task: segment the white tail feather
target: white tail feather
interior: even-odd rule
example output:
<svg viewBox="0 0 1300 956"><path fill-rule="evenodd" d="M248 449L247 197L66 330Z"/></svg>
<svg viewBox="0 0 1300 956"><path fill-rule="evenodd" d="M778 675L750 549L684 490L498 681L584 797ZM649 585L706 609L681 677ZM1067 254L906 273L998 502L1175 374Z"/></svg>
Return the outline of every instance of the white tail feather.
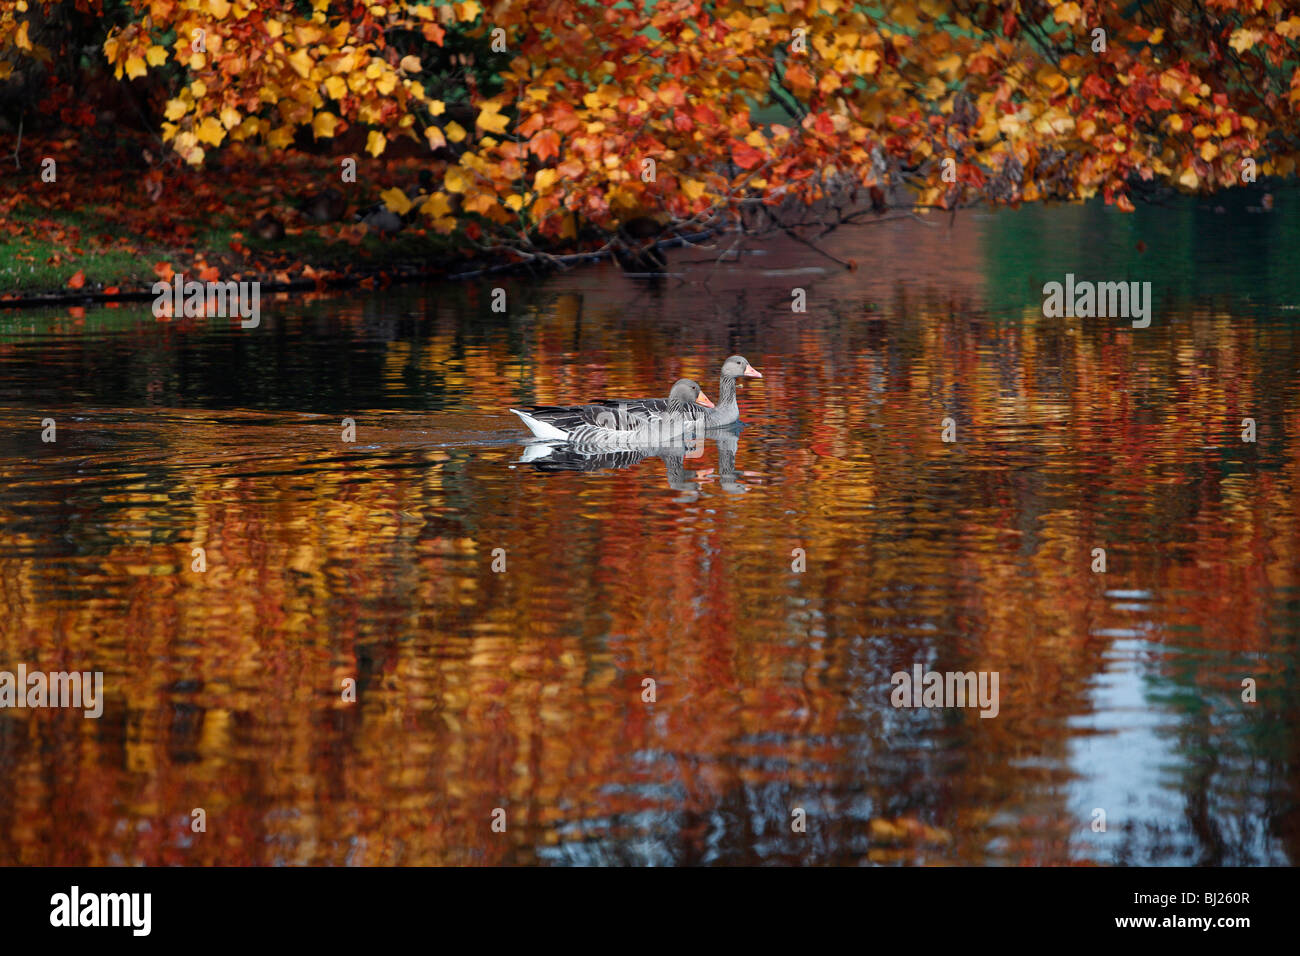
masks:
<svg viewBox="0 0 1300 956"><path fill-rule="evenodd" d="M514 409L509 409L519 417L537 438L564 440L568 438L568 433L548 423L539 420L521 411Z"/></svg>

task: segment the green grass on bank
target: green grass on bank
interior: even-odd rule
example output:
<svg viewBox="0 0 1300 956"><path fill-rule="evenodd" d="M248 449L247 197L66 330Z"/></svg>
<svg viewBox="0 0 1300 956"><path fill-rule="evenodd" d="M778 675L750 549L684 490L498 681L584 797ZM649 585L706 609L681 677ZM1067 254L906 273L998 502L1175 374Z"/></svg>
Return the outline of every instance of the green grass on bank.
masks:
<svg viewBox="0 0 1300 956"><path fill-rule="evenodd" d="M164 244L151 237L124 233L123 227L92 208L75 211L47 209L20 203L6 219L26 226L18 236L0 229L0 294L29 295L76 292L67 285L79 270L86 280L80 291L91 293L116 285L121 291L147 289L157 279L154 264L166 261L179 271L188 263L200 260L221 265L223 274L239 271L244 275L269 274L306 265L321 271L375 273L396 269L433 268L463 258L450 238L429 232L422 236L411 230L390 238L369 234L357 245L331 238L312 228L275 240L264 240L228 215L198 229L182 243ZM251 267L230 250L235 241L251 250L251 260L266 266L264 271Z"/></svg>

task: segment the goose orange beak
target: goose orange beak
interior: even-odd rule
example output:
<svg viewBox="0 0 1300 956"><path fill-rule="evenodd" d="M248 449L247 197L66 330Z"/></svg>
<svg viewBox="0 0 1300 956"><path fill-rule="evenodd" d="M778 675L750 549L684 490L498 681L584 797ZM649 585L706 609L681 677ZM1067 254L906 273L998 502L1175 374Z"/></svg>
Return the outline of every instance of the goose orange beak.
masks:
<svg viewBox="0 0 1300 956"><path fill-rule="evenodd" d="M701 391L696 399L696 403L700 404L705 407L714 408L715 404Z"/></svg>
<svg viewBox="0 0 1300 956"><path fill-rule="evenodd" d="M763 377L761 373L750 365L747 364L743 374L744 376L749 377L761 378Z"/></svg>

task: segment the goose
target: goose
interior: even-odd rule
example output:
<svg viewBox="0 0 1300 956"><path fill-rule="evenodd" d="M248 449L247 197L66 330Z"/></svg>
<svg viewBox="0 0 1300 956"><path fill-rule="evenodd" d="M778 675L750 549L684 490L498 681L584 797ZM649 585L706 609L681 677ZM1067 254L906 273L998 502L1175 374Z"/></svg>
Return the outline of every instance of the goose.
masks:
<svg viewBox="0 0 1300 956"><path fill-rule="evenodd" d="M719 427L733 424L739 420L739 411L736 399L736 380L741 377L763 378L762 374L751 366L747 359L738 355L733 355L724 362L721 371L719 390L719 398L714 409L707 414L707 427Z"/></svg>
<svg viewBox="0 0 1300 956"><path fill-rule="evenodd" d="M564 441L586 446L610 448L662 443L686 435L692 435L706 426L705 419L714 406L694 381L682 378L674 384L667 399L609 400L578 406L533 406L525 410L511 409L538 438Z"/></svg>
<svg viewBox="0 0 1300 956"><path fill-rule="evenodd" d="M285 232L284 226L275 216L265 212L254 221L253 228L256 234L263 239L269 241L277 241L284 238Z"/></svg>
<svg viewBox="0 0 1300 956"><path fill-rule="evenodd" d="M389 235L399 233L405 225L415 220L419 207L432 188L433 180L432 173L428 170L421 170L418 175L419 184L407 188L404 192L412 205L405 215L400 215L391 209L382 201L361 210L354 216L354 221L363 223L372 230Z"/></svg>
<svg viewBox="0 0 1300 956"><path fill-rule="evenodd" d="M346 212L346 202L342 194L336 188L328 187L323 190L310 196L303 197L300 206L305 216L316 223L329 223L341 220Z"/></svg>
<svg viewBox="0 0 1300 956"><path fill-rule="evenodd" d="M373 207L359 212L354 220L367 226L370 230L387 235L394 235L402 230L404 223L402 217L386 207L382 202Z"/></svg>

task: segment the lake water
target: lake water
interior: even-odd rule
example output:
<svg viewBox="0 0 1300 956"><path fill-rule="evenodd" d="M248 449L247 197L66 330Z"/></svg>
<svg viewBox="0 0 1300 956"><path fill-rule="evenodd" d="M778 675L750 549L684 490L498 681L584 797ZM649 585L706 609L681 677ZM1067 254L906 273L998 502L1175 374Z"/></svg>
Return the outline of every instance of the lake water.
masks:
<svg viewBox="0 0 1300 956"><path fill-rule="evenodd" d="M756 244L715 265L730 242L672 253L673 278L650 284L601 264L542 279L486 279L317 298L264 298L259 329L220 319L154 320L148 305L0 314L0 670L103 671L105 712L0 709L0 863L51 864L1066 864L1285 864L1300 861L1300 462L1299 221L1288 193L1268 216L1186 202L1126 217L1094 205L882 223L835 233L825 247L858 263L850 272L796 242ZM609 468L532 462L512 405L665 394L676 377L693 376L714 397L720 362L738 352L764 373L739 393L743 426L688 452ZM1117 319L1044 319L1041 286L1069 273L1081 279L1152 282L1156 312L1146 330ZM967 708L894 708L892 674L924 670L998 673L998 716ZM507 312L492 312L492 288L507 290ZM1257 441L1241 441L1245 417L1257 421Z"/></svg>

